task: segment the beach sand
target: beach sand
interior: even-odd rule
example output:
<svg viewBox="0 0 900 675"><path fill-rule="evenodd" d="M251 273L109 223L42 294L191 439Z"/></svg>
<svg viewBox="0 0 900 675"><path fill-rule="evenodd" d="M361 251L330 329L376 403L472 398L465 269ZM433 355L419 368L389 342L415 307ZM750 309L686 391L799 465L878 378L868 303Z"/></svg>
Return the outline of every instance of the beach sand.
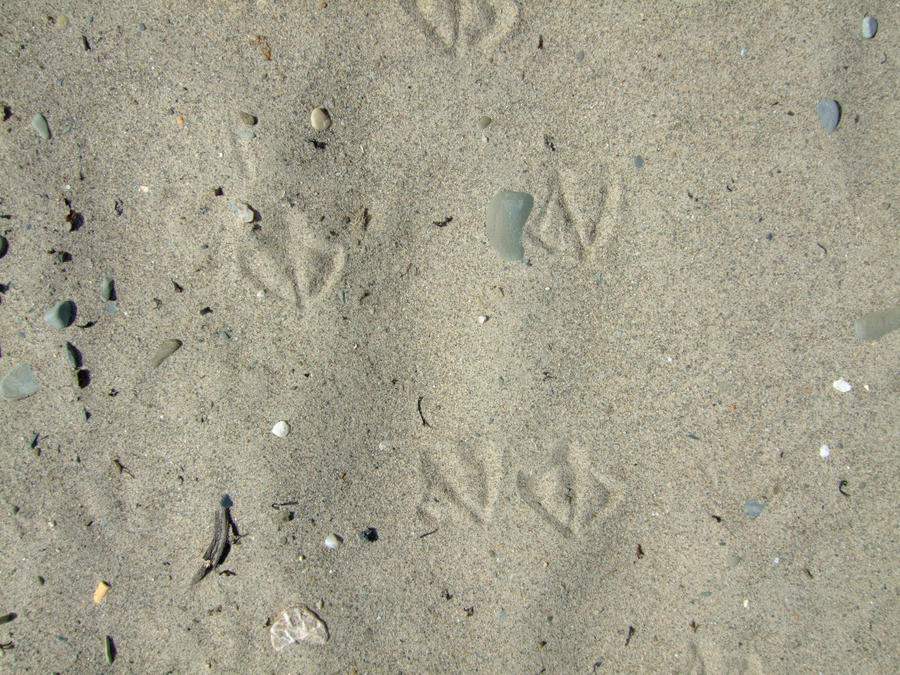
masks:
<svg viewBox="0 0 900 675"><path fill-rule="evenodd" d="M0 376L31 363L41 390L26 399L0 402L0 608L1 672L554 672L890 672L898 661L898 415L900 330L868 343L854 337L854 319L898 304L898 24L897 3L681 3L663 6L464 0L457 2L259 2L5 3L0 11L0 231L9 244L0 266ZM533 195L521 262L505 262L487 241L485 208L500 189ZM272 650L268 627L281 611L304 604L328 624L329 641ZM213 535L214 513L226 494L237 533L220 564L192 585ZM43 314L63 299L75 301L78 317L64 331L46 325ZM843 118L829 135L815 113L821 99L838 100ZM331 128L314 131L309 114L318 105L330 111ZM153 369L153 353L170 338L184 345ZM860 25L867 11L880 21L876 37L863 40ZM83 355L80 376L66 357L66 341ZM49 141L31 127L38 112L49 122ZM115 280L115 302L100 295L105 275ZM111 587L99 604L91 599L100 580ZM234 208L252 207L255 222L243 223ZM283 419L291 428L283 439L270 432ZM323 546L329 533L343 538L337 550ZM107 666L106 635L116 652Z"/></svg>

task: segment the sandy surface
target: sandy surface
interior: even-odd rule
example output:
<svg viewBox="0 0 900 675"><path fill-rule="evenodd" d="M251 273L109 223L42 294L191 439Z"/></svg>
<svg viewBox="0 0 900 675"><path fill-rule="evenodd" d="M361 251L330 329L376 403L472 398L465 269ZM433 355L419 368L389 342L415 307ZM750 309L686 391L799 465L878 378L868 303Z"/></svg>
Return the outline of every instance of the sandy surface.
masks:
<svg viewBox="0 0 900 675"><path fill-rule="evenodd" d="M0 264L0 375L32 363L42 390L23 401L0 401L0 612L17 614L0 628L2 672L584 672L888 672L900 659L897 559L899 331L867 344L852 335L854 318L898 303L898 27L897 3L838 2L791 9L780 3L691 3L642 13L610 4L573 9L510 0L443 2L147 2L134 3L9 2L0 8L0 230L10 245ZM504 263L486 240L485 206L501 188L533 194L523 263ZM283 608L312 607L328 626L330 641L272 650L268 625ZM220 566L195 586L190 583L212 538L215 505L227 493L240 536ZM79 306L75 324L61 332L43 323L44 312L66 298ZM838 99L844 112L836 132L826 135L814 111L822 98ZM82 388L65 355L66 340L80 349L91 380ZM149 360L165 338L184 346L154 370ZM321 104L334 122L321 134L309 127L310 110ZM867 11L880 20L876 38L863 41L859 24ZM110 308L99 293L104 274L116 279L117 301ZM37 112L47 118L53 138L44 141L30 125ZM230 208L248 202L259 219L244 225ZM101 579L112 587L98 606L91 597ZM292 426L286 439L269 433L279 419ZM111 668L103 651L107 634L118 652ZM334 552L322 544L331 532L345 540ZM744 509L748 500L766 505L755 519ZM854 388L842 394L831 385L841 377ZM242 110L259 117L253 128L240 121ZM358 538L370 526L378 541Z"/></svg>

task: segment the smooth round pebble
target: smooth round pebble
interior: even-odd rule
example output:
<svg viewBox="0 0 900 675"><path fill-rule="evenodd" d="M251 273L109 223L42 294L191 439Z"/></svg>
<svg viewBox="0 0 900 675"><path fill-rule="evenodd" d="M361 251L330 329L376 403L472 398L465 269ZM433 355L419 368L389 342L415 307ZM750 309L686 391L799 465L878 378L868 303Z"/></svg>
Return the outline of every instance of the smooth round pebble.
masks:
<svg viewBox="0 0 900 675"><path fill-rule="evenodd" d="M311 111L310 121L311 125L316 131L326 131L331 125L331 120L330 115L325 107L317 107Z"/></svg>
<svg viewBox="0 0 900 675"><path fill-rule="evenodd" d="M479 129L483 130L489 126L492 122L491 116L484 115L479 118L478 123Z"/></svg>
<svg viewBox="0 0 900 675"><path fill-rule="evenodd" d="M852 389L852 385L848 382L842 378L833 382L833 386L835 390L844 393L850 392Z"/></svg>
<svg viewBox="0 0 900 675"><path fill-rule="evenodd" d="M253 126L257 124L258 118L253 114L242 111L239 114L240 121L249 126Z"/></svg>
<svg viewBox="0 0 900 675"><path fill-rule="evenodd" d="M44 315L44 321L52 327L62 330L66 328L72 324L76 315L76 307L73 301L61 301Z"/></svg>
<svg viewBox="0 0 900 675"><path fill-rule="evenodd" d="M272 427L271 433L280 438L286 437L290 432L290 428L289 424L285 421L279 421Z"/></svg>
<svg viewBox="0 0 900 675"><path fill-rule="evenodd" d="M342 543L342 538L338 535L332 533L327 536L324 541L324 545L328 548L334 550L338 548Z"/></svg>
<svg viewBox="0 0 900 675"><path fill-rule="evenodd" d="M877 32L878 26L877 19L871 16L866 16L862 21L862 36L866 39L870 39L874 37Z"/></svg>
<svg viewBox="0 0 900 675"><path fill-rule="evenodd" d="M832 99L823 99L817 106L816 111L822 125L826 132L830 134L835 130L838 125L841 115L841 108L838 102Z"/></svg>
<svg viewBox="0 0 900 675"><path fill-rule="evenodd" d="M32 126L44 140L50 140L51 134L46 118L42 114L38 113L32 118Z"/></svg>
<svg viewBox="0 0 900 675"><path fill-rule="evenodd" d="M40 385L36 380L31 364L20 364L12 369L9 373L0 380L0 394L4 399L12 401L16 400L20 400L32 395L40 390Z"/></svg>

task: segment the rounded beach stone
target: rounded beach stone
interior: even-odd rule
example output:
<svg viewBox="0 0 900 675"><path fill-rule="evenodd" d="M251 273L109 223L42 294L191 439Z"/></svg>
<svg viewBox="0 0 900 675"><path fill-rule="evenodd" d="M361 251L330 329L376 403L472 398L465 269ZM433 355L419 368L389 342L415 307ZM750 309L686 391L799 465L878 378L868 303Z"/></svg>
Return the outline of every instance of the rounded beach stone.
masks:
<svg viewBox="0 0 900 675"><path fill-rule="evenodd" d="M60 302L56 305L44 315L44 321L52 327L62 330L66 328L72 324L76 315L76 307L74 302L68 300Z"/></svg>
<svg viewBox="0 0 900 675"><path fill-rule="evenodd" d="M841 115L841 108L838 102L832 99L823 99L817 106L816 111L822 125L826 132L830 134L835 130L838 125Z"/></svg>
<svg viewBox="0 0 900 675"><path fill-rule="evenodd" d="M505 261L518 261L524 259L524 249L521 243L521 236L523 228L533 207L533 197L527 193L502 190L496 194L487 207L487 233L489 241Z"/></svg>
<svg viewBox="0 0 900 675"><path fill-rule="evenodd" d="M878 24L877 20L871 16L865 16L862 22L862 36L866 39L870 39L874 37L877 32Z"/></svg>
<svg viewBox="0 0 900 675"><path fill-rule="evenodd" d="M331 120L330 115L325 107L317 107L311 111L310 121L311 125L316 131L326 131L331 125Z"/></svg>
<svg viewBox="0 0 900 675"><path fill-rule="evenodd" d="M11 370L0 382L0 394L4 399L13 401L23 399L36 393L40 388L30 364L20 364Z"/></svg>
<svg viewBox="0 0 900 675"><path fill-rule="evenodd" d="M33 127L43 139L50 140L51 133L46 119L40 112L33 117L32 122Z"/></svg>

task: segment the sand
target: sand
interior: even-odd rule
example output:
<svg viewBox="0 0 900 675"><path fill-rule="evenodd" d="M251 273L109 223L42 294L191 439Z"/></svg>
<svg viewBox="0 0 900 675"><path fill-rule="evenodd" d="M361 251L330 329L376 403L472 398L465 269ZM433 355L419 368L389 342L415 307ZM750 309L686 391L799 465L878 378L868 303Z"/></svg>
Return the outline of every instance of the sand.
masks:
<svg viewBox="0 0 900 675"><path fill-rule="evenodd" d="M0 375L30 362L42 389L23 401L0 401L0 614L17 614L0 628L2 672L699 672L889 672L898 660L898 331L869 344L854 337L855 318L898 305L898 9L895 3L681 3L640 11L636 5L492 2L260 2L5 3L0 11L0 230L10 245L0 264ZM485 208L498 190L527 191L535 200L523 237L525 261L505 263L486 239ZM306 604L328 625L329 641L272 650L268 627L281 611ZM193 586L224 494L238 532L220 565ZM44 312L67 298L79 307L74 325L60 331L44 324ZM832 135L822 129L815 108L824 97L839 101L843 117ZM184 345L154 369L149 360L168 338ZM309 125L315 106L329 110L332 127L319 133ZM66 360L66 341L80 349L89 382ZM860 36L866 11L880 20L874 39ZM116 280L113 306L100 298L104 275ZM30 123L43 113L53 136L44 141ZM255 222L243 224L231 205L252 207ZM101 579L111 587L98 605L91 598ZM113 639L116 660L106 666L105 636ZM270 433L281 419L292 429L284 439ZM333 532L344 540L335 551L322 543ZM747 501L765 506L751 519Z"/></svg>

